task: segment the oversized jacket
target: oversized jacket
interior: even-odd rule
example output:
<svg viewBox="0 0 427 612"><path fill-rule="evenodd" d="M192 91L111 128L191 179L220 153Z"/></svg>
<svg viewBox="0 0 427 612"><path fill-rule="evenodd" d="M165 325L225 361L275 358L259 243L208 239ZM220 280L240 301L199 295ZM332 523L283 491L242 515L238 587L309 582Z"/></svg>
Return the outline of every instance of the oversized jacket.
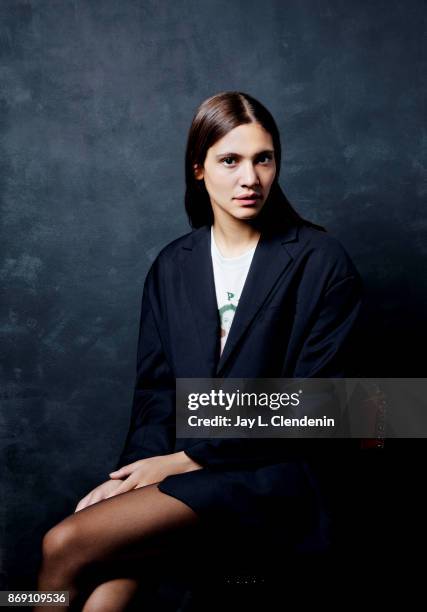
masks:
<svg viewBox="0 0 427 612"><path fill-rule="evenodd" d="M252 439L175 439L175 379L196 377L273 378L341 377L347 375L351 356L351 342L360 310L362 286L359 274L340 242L327 233L304 224L291 224L286 230L263 232L258 243L224 349L220 356L220 323L216 299L210 244L210 226L204 226L178 238L163 248L150 267L143 288L137 358L137 372L129 432L116 468L136 460L183 450L204 469L169 476L157 485L160 490L185 502L212 526L222 520L232 527L273 530L280 523L282 537L293 545L327 547L328 541L330 477L343 459L330 440Z"/></svg>

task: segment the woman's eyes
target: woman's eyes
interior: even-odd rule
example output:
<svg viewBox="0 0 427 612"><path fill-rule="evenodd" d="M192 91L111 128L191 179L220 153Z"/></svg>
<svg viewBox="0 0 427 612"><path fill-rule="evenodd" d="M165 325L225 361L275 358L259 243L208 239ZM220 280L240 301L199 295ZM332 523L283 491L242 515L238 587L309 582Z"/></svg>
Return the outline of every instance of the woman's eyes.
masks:
<svg viewBox="0 0 427 612"><path fill-rule="evenodd" d="M265 160L268 164L268 162L272 161L272 156L268 154L262 154L258 159L258 161L263 160ZM232 160L236 160L236 158L232 156L227 156L221 160L221 164L222 163ZM232 164L226 163L225 164L226 166L230 166Z"/></svg>

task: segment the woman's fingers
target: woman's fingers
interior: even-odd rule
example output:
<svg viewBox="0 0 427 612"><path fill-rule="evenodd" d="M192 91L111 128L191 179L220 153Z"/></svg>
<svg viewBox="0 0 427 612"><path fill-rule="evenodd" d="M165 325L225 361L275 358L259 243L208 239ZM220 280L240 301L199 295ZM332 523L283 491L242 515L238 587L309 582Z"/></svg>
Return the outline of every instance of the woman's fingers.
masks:
<svg viewBox="0 0 427 612"><path fill-rule="evenodd" d="M110 487L111 480L109 480L92 490L85 496L80 500L76 507L74 513L84 508L100 501L105 498L105 492L110 490L111 486Z"/></svg>
<svg viewBox="0 0 427 612"><path fill-rule="evenodd" d="M76 512L84 508L88 505L90 505L88 500L89 496L88 495L86 496L80 500L76 507L74 512Z"/></svg>
<svg viewBox="0 0 427 612"><path fill-rule="evenodd" d="M107 498L132 490L133 490L138 482L138 479L133 476L129 476L126 480L122 482L122 484L118 487L114 491L107 495Z"/></svg>
<svg viewBox="0 0 427 612"><path fill-rule="evenodd" d="M141 460L137 461L121 467L119 469L109 473L110 478L114 479L121 478L122 478L129 475L134 471Z"/></svg>
<svg viewBox="0 0 427 612"><path fill-rule="evenodd" d="M109 473L110 478L112 479L116 479L122 477L122 473L121 469L114 471Z"/></svg>

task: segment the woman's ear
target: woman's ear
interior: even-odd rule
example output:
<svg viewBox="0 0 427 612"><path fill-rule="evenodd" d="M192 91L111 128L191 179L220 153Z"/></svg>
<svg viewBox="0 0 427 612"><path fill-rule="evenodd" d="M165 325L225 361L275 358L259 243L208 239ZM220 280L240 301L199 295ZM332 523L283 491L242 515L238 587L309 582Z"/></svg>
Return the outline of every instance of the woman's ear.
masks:
<svg viewBox="0 0 427 612"><path fill-rule="evenodd" d="M193 165L195 179L199 180L203 179L204 174L203 172L203 168L200 167L197 163Z"/></svg>

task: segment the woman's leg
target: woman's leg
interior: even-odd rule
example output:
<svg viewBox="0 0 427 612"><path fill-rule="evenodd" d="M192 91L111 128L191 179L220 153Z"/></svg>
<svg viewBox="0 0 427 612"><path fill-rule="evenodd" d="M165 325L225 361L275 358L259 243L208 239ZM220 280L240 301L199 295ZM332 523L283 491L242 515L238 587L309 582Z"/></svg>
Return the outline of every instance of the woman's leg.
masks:
<svg viewBox="0 0 427 612"><path fill-rule="evenodd" d="M48 532L43 539L43 559L39 574L38 590L69 590L71 609L81 610L83 596L84 600L93 592L93 606L89 609L116 610L126 609L126 604L134 595L138 587L139 579L151 570L159 570L158 557L168 549L180 546L197 531L199 519L196 513L184 503L162 492L154 484L103 500L67 517ZM36 607L37 612L50 612L50 607ZM86 606L92 605L88 598Z"/></svg>
<svg viewBox="0 0 427 612"><path fill-rule="evenodd" d="M96 587L83 605L82 612L106 612L109 610L115 611L128 610L130 604L135 597L140 587L139 581L135 578L116 578L102 583Z"/></svg>

